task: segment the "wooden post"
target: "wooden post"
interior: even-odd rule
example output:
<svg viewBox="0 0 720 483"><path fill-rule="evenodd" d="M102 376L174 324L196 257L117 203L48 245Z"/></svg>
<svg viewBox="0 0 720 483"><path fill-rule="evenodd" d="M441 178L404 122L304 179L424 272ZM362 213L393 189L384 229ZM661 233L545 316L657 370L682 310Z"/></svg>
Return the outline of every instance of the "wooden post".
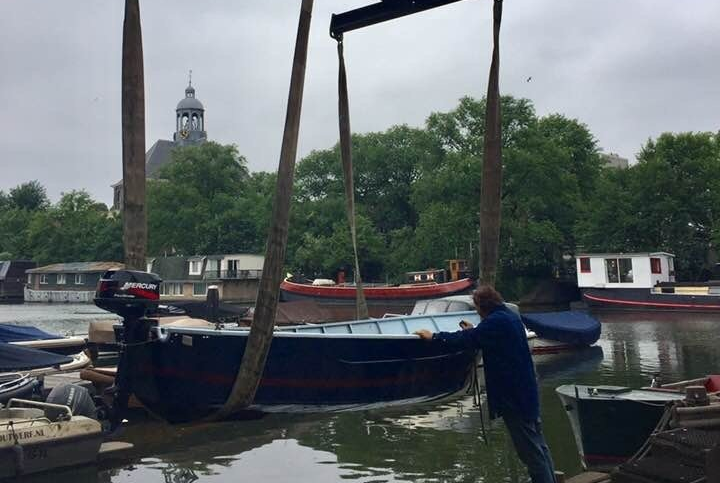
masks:
<svg viewBox="0 0 720 483"><path fill-rule="evenodd" d="M251 328L239 370L230 395L224 405L211 419L223 419L252 403L263 372L267 355L271 344L279 294L279 287L282 281L288 233L290 201L291 201L304 83L313 0L302 0L290 86L286 118L279 165L277 182L272 215L272 222L268 239L264 265Z"/></svg>
<svg viewBox="0 0 720 483"><path fill-rule="evenodd" d="M145 119L143 56L139 4L139 0L126 0L123 30L122 61L122 147L123 175L123 239L125 264L129 269L146 270L147 228L145 206Z"/></svg>
<svg viewBox="0 0 720 483"><path fill-rule="evenodd" d="M495 285L496 280L500 235L502 179L502 153L501 138L502 134L499 87L499 37L502 13L502 0L494 0L493 13L493 51L489 77L486 101L486 110L481 195L480 218L480 232L481 282L491 286Z"/></svg>

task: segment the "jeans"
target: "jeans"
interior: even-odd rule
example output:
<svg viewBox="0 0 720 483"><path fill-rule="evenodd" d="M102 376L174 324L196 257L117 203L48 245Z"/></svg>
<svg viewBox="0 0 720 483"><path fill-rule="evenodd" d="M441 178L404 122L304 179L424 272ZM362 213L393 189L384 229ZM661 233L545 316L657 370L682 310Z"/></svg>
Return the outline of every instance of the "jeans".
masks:
<svg viewBox="0 0 720 483"><path fill-rule="evenodd" d="M555 483L553 462L542 432L541 423L539 419L536 421L528 420L512 415L507 415L503 414L502 416L512 440L516 451L520 459L527 467L532 483Z"/></svg>

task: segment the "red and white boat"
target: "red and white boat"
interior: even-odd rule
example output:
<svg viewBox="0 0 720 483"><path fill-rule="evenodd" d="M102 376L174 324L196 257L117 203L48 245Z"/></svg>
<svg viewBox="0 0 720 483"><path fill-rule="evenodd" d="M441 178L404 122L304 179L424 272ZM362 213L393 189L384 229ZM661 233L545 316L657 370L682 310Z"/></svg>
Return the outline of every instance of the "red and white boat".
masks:
<svg viewBox="0 0 720 483"><path fill-rule="evenodd" d="M370 317L381 317L387 313L402 314L409 314L418 300L431 299L469 292L474 286L474 281L469 278L463 278L458 280L446 282L425 282L394 285L363 285L364 294L367 302ZM355 284L337 284L331 285L296 283L286 279L281 286L281 301L312 300L322 307L331 310L340 320L353 318L357 294L357 290Z"/></svg>

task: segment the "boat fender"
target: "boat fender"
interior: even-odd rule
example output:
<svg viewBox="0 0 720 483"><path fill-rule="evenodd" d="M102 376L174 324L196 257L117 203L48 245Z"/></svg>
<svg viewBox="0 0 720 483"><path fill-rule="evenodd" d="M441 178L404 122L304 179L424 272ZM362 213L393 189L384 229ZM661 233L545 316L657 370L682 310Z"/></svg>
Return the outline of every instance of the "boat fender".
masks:
<svg viewBox="0 0 720 483"><path fill-rule="evenodd" d="M70 407L73 415L79 415L88 417L93 419L97 419L97 409L93 400L88 390L81 386L73 384L66 384L57 386L51 390L47 398L46 402L55 404L64 405Z"/></svg>

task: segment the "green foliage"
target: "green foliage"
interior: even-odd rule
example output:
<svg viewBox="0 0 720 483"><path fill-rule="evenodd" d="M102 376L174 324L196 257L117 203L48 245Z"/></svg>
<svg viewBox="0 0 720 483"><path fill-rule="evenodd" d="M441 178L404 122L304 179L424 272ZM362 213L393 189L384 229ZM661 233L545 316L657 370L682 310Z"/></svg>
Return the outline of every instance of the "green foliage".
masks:
<svg viewBox="0 0 720 483"><path fill-rule="evenodd" d="M638 156L639 163L626 170L606 170L600 180L597 190L587 205L586 217L578 222L576 230L581 242L587 249L596 250L648 251L664 250L675 254L678 279L692 280L706 278L713 264L717 261L718 231L720 227L720 141L715 133L664 133L656 140L648 140Z"/></svg>
<svg viewBox="0 0 720 483"><path fill-rule="evenodd" d="M162 169L158 180L149 180L147 193L149 236L149 254L174 253L188 255L214 253L254 252L261 251L265 238L269 211L268 204L274 178L265 174L249 175L245 158L240 156L235 146L224 146L210 141L197 146L191 146L175 149L172 154L173 161Z"/></svg>
<svg viewBox="0 0 720 483"><path fill-rule="evenodd" d="M518 296L539 280L553 276L564 253L576 251L668 251L677 255L678 279L704 278L716 260L720 235L720 139L716 133L664 134L642 146L638 163L626 170L602 169L595 138L584 124L557 114L537 118L531 101L503 96L503 188L499 286L510 296ZM453 111L430 114L424 129L396 126L382 132L352 135L358 236L363 279L401 281L405 271L444 267L448 259L464 258L477 268L478 222L484 128L485 101L464 97ZM277 175L264 172L249 174L246 161L235 147L210 142L173 151L173 161L160 172L160 179L148 181L149 253L210 254L241 252L263 253L270 220ZM56 205L49 204L44 188L34 180L0 194L0 252L4 258L33 258L40 263L121 259L121 218L82 192L66 193ZM338 145L313 152L298 162L286 260L289 269L311 276L333 277L342 269L351 280L353 259Z"/></svg>
<svg viewBox="0 0 720 483"><path fill-rule="evenodd" d="M41 210L47 208L49 204L45 188L36 180L24 183L10 190L8 198L10 207L32 211Z"/></svg>

